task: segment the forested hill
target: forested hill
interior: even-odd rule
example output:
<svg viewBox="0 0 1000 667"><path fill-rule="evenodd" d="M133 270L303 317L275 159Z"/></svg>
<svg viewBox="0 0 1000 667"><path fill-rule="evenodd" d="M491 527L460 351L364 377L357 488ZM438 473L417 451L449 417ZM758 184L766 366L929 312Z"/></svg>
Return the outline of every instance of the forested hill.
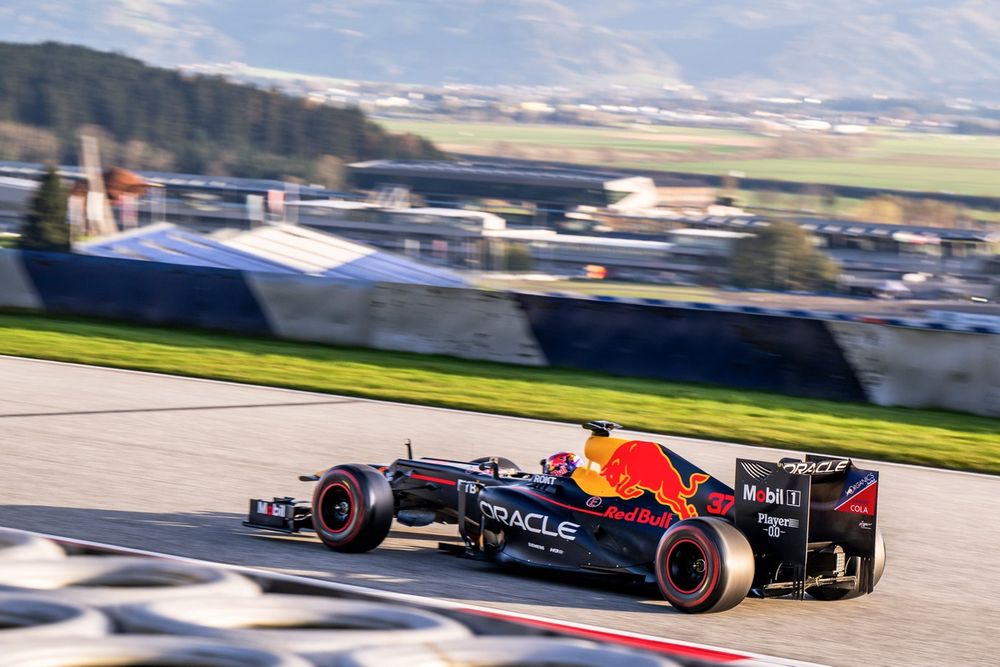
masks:
<svg viewBox="0 0 1000 667"><path fill-rule="evenodd" d="M133 58L55 43L35 45L0 43L0 159L52 159L67 163L77 161L79 127L86 125L101 127L106 137L102 145L106 160L128 167L259 177L289 176L321 180L325 172L334 173L341 162L382 157L424 158L442 156L432 144L414 135L392 135L368 119L360 110L311 105L301 99L207 77L188 77L171 70L151 67Z"/></svg>

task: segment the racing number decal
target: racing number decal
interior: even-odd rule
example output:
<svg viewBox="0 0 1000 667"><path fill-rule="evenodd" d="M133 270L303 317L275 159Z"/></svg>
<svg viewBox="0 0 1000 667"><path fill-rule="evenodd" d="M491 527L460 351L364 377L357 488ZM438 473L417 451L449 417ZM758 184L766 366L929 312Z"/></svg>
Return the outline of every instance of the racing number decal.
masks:
<svg viewBox="0 0 1000 667"><path fill-rule="evenodd" d="M734 504L734 495L730 494L724 494L719 492L715 492L708 495L710 502L707 506L707 510L709 514L719 515L723 515L727 514Z"/></svg>

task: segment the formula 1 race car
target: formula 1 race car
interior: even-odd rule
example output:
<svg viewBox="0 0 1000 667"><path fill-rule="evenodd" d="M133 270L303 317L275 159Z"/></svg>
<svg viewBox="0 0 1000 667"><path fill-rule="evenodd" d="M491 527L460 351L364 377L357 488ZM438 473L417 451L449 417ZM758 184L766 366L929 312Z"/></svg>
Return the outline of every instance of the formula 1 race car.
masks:
<svg viewBox="0 0 1000 667"><path fill-rule="evenodd" d="M413 459L412 451L390 465L339 465L299 480L316 482L311 504L289 498L251 499L247 526L290 533L313 529L327 548L343 552L362 552L376 548L388 534L393 518L405 525L456 524L464 545L452 545L467 555L497 562L593 574L625 576L657 584L665 599L684 613L716 612L732 608L750 594L761 597L789 595L827 600L847 599L872 592L885 567L885 550L877 522L878 472L859 469L848 459L807 457L778 463L736 459L735 491L659 443L610 436L617 423L596 420L583 426L592 432L585 445L586 462L567 476L527 473L499 456L465 462L430 458Z"/></svg>

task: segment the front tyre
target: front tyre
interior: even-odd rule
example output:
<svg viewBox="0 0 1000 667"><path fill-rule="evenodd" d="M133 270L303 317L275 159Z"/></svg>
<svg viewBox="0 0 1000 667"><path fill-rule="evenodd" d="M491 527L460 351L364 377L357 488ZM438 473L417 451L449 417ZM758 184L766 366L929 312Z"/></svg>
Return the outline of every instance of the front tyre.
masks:
<svg viewBox="0 0 1000 667"><path fill-rule="evenodd" d="M354 464L336 466L327 471L315 487L312 502L312 517L314 528L321 541L333 551L355 553L368 551L378 546L388 534L394 515L394 503L392 490L389 483L382 474L370 466Z"/></svg>
<svg viewBox="0 0 1000 667"><path fill-rule="evenodd" d="M755 562L752 550L745 536L731 523L715 516L682 520L666 531L659 542L654 563L656 579L663 597L678 610L687 613L704 613L725 611L739 604L747 595L753 582Z"/></svg>

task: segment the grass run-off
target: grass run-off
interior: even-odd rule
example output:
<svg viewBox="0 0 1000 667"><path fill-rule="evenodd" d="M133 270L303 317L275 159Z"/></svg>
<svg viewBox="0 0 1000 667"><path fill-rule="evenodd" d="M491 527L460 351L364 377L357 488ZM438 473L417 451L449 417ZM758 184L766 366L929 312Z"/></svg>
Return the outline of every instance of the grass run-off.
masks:
<svg viewBox="0 0 1000 667"><path fill-rule="evenodd" d="M0 350L2 354L218 379L469 410L571 422L610 418L631 429L984 472L1000 474L1000 420L946 412L893 408L797 398L758 392L630 378L567 370L520 367L411 354L339 348L266 339L9 313L0 315Z"/></svg>

